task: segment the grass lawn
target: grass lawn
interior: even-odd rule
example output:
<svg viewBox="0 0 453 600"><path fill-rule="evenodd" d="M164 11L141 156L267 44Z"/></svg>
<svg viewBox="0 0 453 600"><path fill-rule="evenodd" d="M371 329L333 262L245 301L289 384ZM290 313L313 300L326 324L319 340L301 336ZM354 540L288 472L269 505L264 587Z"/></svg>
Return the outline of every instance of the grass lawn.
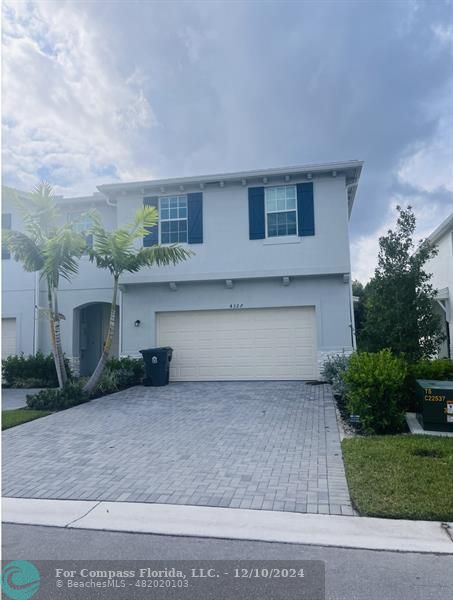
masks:
<svg viewBox="0 0 453 600"><path fill-rule="evenodd" d="M342 443L343 453L351 498L358 512L364 516L447 521L453 521L453 438L439 438L415 435L395 435L345 439Z"/></svg>
<svg viewBox="0 0 453 600"><path fill-rule="evenodd" d="M15 410L8 410L2 411L2 430L4 430L24 423L30 421L49 415L52 412L47 411L24 409L17 409Z"/></svg>

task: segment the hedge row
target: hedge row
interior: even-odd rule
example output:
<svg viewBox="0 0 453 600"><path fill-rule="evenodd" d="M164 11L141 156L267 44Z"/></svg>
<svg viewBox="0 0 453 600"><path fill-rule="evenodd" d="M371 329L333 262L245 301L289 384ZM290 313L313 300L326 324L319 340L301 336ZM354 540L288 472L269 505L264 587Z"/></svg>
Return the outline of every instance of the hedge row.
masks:
<svg viewBox="0 0 453 600"><path fill-rule="evenodd" d="M350 356L338 355L327 360L324 366L323 375L327 381L333 385L334 392L345 401L348 413L359 417L363 432L380 434L401 432L404 428L405 412L416 410L416 379L453 380L453 361L448 359L426 360L415 363L408 363L404 358L393 355L391 351L387 349L377 353L357 352Z"/></svg>

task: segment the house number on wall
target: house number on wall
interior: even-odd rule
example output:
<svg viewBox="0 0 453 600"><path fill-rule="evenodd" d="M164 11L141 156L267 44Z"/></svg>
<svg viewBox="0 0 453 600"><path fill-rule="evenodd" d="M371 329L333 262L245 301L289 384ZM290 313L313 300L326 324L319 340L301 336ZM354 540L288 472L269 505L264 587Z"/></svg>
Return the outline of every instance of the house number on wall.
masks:
<svg viewBox="0 0 453 600"><path fill-rule="evenodd" d="M230 304L230 309L239 309L243 308L243 304L242 303L240 304Z"/></svg>

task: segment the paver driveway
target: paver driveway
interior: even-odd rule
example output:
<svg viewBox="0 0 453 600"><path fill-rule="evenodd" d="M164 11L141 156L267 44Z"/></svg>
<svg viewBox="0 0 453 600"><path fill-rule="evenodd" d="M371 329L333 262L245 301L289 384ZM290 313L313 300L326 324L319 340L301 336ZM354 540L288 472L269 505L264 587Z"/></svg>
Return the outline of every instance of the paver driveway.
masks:
<svg viewBox="0 0 453 600"><path fill-rule="evenodd" d="M175 383L163 388L136 387L8 430L3 434L3 492L4 496L21 497L151 502L343 514L353 514L345 477L334 405L329 385L312 386L299 382L204 382L200 383Z"/></svg>

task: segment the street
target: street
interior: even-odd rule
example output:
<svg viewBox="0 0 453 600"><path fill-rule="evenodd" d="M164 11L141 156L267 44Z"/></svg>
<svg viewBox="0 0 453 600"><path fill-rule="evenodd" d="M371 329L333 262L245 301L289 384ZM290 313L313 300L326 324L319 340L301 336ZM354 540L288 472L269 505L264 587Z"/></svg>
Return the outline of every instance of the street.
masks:
<svg viewBox="0 0 453 600"><path fill-rule="evenodd" d="M346 549L274 543L120 533L6 524L3 528L3 560L10 560L108 560L269 560L320 560L325 562L326 572L326 600L437 600L450 598L453 587L453 556Z"/></svg>

